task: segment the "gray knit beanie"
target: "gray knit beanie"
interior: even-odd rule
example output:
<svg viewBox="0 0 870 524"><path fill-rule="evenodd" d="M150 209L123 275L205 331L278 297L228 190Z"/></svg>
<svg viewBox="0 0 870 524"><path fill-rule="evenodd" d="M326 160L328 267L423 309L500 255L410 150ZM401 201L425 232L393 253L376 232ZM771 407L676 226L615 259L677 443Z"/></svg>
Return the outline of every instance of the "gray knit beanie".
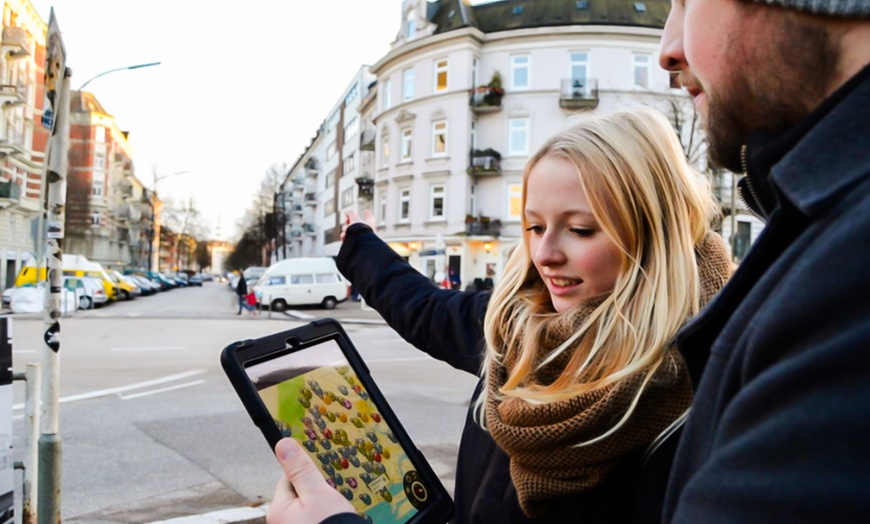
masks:
<svg viewBox="0 0 870 524"><path fill-rule="evenodd" d="M781 7L819 15L843 18L870 18L870 0L754 0L758 2Z"/></svg>

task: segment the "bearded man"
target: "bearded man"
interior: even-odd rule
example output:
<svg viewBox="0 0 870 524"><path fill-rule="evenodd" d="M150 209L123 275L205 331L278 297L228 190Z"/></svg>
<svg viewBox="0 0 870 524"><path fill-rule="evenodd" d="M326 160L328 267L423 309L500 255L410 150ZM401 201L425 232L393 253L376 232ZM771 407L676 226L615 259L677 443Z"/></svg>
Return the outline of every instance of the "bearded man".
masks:
<svg viewBox="0 0 870 524"><path fill-rule="evenodd" d="M664 33L659 63L679 76L706 124L711 161L744 175L739 185L748 206L768 223L731 281L703 313L681 331L677 342L689 365L696 389L695 401L682 435L667 490L663 522L707 523L770 522L870 522L870 284L870 39L870 0L674 0Z"/></svg>

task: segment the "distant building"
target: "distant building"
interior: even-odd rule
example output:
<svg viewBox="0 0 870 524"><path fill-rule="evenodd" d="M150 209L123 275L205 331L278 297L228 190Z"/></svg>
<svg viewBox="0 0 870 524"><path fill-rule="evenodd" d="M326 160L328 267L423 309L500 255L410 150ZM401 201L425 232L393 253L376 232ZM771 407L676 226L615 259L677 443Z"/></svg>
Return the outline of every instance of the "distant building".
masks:
<svg viewBox="0 0 870 524"><path fill-rule="evenodd" d="M28 0L4 0L2 34L0 38L0 289L13 285L17 273L23 263L36 253L42 192L43 165L49 131L41 124L45 99L43 85L47 26Z"/></svg>
<svg viewBox="0 0 870 524"><path fill-rule="evenodd" d="M372 66L362 68L328 116L311 145L290 172L284 193L293 213L311 218L288 222L290 255L334 255L339 250L338 229L343 211L372 209L380 236L423 273L437 280L451 273L460 277L463 287L476 278L498 278L510 250L520 239L522 171L527 159L545 140L586 113L605 113L642 104L660 110L674 125L690 161L701 171L706 171L706 151L693 101L677 86L674 76L657 66L658 47L670 4L667 0L589 2L572 0L537 2L510 0L472 6L462 0L405 0L400 11L401 26L389 52ZM738 248L753 238L762 225L734 203L737 214L723 224L726 241L731 238L732 221ZM730 172L711 177L712 184L730 212Z"/></svg>
<svg viewBox="0 0 870 524"><path fill-rule="evenodd" d="M159 217L159 205L155 206L155 198L134 175L133 156L127 133L117 127L114 117L103 108L93 94L85 91L71 91L69 164L67 176L65 252L83 255L108 267L119 269L130 267L144 268L148 265L148 254L153 252L154 248L149 247L156 207Z"/></svg>

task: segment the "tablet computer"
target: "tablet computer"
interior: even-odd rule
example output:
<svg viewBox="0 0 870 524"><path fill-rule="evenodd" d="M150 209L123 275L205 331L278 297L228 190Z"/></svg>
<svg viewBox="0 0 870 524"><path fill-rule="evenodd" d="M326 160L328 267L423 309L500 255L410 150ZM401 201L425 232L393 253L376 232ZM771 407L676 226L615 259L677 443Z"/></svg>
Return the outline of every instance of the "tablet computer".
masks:
<svg viewBox="0 0 870 524"><path fill-rule="evenodd" d="M333 319L321 319L306 325L260 338L240 341L228 345L221 353L222 366L253 421L260 429L273 450L280 438L289 437L299 441L319 467L327 482L349 500L360 515L375 523L445 523L453 516L454 506L447 491L407 434L374 382L364 362L339 323Z"/></svg>

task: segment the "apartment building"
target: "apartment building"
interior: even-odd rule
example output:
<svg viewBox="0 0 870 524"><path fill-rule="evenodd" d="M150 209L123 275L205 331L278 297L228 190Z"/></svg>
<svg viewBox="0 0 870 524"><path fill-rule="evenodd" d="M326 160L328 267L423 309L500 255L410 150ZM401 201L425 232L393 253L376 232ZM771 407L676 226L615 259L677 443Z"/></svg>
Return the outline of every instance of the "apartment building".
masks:
<svg viewBox="0 0 870 524"><path fill-rule="evenodd" d="M400 15L400 28L389 52L355 79L322 128L325 157L311 147L303 156L307 163L321 167L320 189L333 186L335 191L317 192L315 206L324 206L323 213L314 215L313 250L299 254L337 254L337 227L340 216L349 209L374 211L379 235L423 273L440 282L451 274L465 286L476 278L497 280L508 254L520 239L522 171L528 157L548 138L587 113L602 113L643 105L658 109L675 125L689 159L702 171L707 170L704 141L692 102L657 61L660 38L669 7L668 0L549 1L507 0L473 6L462 0L404 0ZM729 211L738 211L723 222L725 240L735 237L738 247L749 243L762 226L730 200L731 174L721 173L709 178ZM356 106L346 96L357 85L362 95ZM299 161L293 179L300 184L306 181ZM358 140L346 138L358 132ZM366 85L368 76L377 82ZM336 142L343 154L335 153Z"/></svg>
<svg viewBox="0 0 870 524"><path fill-rule="evenodd" d="M3 5L3 22L0 40L0 289L11 286L21 265L37 251L36 241L40 224L38 218L42 200L42 185L44 158L49 131L41 124L44 104L43 83L47 26L28 0L4 0Z"/></svg>
<svg viewBox="0 0 870 524"><path fill-rule="evenodd" d="M157 228L153 227L155 215L159 216L159 206L155 197L134 174L133 153L126 132L119 129L113 116L104 109L93 94L85 91L72 91L70 105L70 131L64 252L81 254L108 267L121 269L129 267L146 267L154 249L150 245L151 238Z"/></svg>

